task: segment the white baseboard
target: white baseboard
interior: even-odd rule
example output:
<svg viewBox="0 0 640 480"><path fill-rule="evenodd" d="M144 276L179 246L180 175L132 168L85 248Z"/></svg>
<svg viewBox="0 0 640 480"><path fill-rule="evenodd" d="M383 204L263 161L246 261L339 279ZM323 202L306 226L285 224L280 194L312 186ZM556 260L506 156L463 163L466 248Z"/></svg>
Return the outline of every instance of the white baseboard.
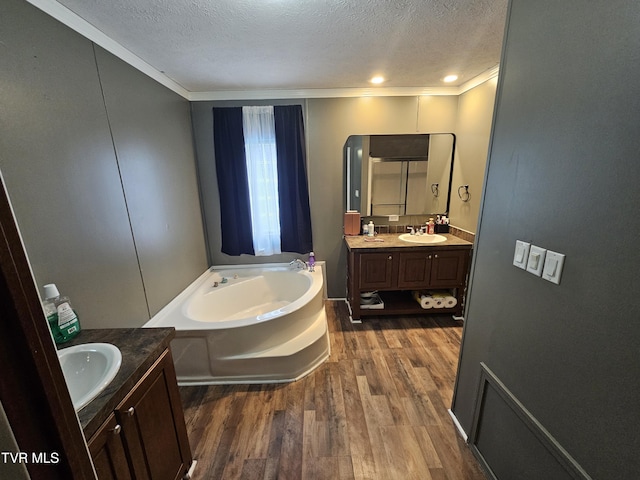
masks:
<svg viewBox="0 0 640 480"><path fill-rule="evenodd" d="M189 469L187 473L183 478L186 479L192 479L193 477L193 473L195 469L197 462L197 460L193 460Z"/></svg>
<svg viewBox="0 0 640 480"><path fill-rule="evenodd" d="M463 439L467 444L468 442L468 436L462 427L454 413L453 413L451 409L447 410L454 423L459 434Z"/></svg>

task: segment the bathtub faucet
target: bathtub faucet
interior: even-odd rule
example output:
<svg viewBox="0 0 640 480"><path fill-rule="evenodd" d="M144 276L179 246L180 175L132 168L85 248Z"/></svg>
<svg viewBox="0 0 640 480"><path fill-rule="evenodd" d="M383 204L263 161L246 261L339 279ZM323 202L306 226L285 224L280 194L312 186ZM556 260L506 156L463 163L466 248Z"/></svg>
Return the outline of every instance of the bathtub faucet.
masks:
<svg viewBox="0 0 640 480"><path fill-rule="evenodd" d="M307 270L308 266L306 262L300 259L295 259L289 263L289 266L291 266L297 269L302 269Z"/></svg>

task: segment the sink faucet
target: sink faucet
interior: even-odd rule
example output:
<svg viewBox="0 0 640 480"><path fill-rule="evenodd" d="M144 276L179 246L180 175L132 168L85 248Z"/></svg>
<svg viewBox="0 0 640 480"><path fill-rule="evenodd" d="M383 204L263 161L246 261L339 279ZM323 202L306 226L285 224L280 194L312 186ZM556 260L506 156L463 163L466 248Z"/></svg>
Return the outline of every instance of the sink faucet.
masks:
<svg viewBox="0 0 640 480"><path fill-rule="evenodd" d="M308 266L306 262L300 259L295 259L289 263L289 266L291 266L297 269L302 269L307 270Z"/></svg>

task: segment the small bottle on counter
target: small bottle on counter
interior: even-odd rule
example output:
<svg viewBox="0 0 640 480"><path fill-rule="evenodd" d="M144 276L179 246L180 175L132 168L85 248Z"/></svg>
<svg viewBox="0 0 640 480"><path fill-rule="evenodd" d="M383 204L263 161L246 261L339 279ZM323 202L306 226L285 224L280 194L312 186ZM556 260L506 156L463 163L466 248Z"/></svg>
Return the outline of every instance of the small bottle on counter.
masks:
<svg viewBox="0 0 640 480"><path fill-rule="evenodd" d="M79 320L77 315L71 306L69 298L64 296L60 296L59 292L55 284L48 284L44 286L45 299L43 306L55 343L60 344L67 342L79 334L81 329Z"/></svg>
<svg viewBox="0 0 640 480"><path fill-rule="evenodd" d="M374 221L370 221L368 225L368 235L369 237L373 237L375 234L375 226L373 222Z"/></svg>
<svg viewBox="0 0 640 480"><path fill-rule="evenodd" d="M313 251L309 253L308 262L309 272L314 272L315 270L315 254Z"/></svg>
<svg viewBox="0 0 640 480"><path fill-rule="evenodd" d="M427 223L427 234L431 234L430 235L435 233L435 226L433 218L431 217Z"/></svg>

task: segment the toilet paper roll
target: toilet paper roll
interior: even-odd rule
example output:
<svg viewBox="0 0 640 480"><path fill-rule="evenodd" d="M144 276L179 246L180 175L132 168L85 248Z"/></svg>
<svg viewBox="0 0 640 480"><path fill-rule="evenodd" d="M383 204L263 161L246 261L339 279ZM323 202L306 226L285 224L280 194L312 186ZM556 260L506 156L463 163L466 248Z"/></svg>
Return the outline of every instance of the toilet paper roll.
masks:
<svg viewBox="0 0 640 480"><path fill-rule="evenodd" d="M433 308L445 308L445 299L447 295L439 292L431 292L430 295L433 300Z"/></svg>
<svg viewBox="0 0 640 480"><path fill-rule="evenodd" d="M421 302L420 302L423 309L429 309L434 308L435 304L434 300L431 296L423 294L421 297Z"/></svg>
<svg viewBox="0 0 640 480"><path fill-rule="evenodd" d="M413 296L423 309L430 309L434 307L433 297L429 296L417 291L413 291Z"/></svg>
<svg viewBox="0 0 640 480"><path fill-rule="evenodd" d="M451 295L447 295L449 296L444 297L444 307L447 308L454 308L457 304L457 298Z"/></svg>

